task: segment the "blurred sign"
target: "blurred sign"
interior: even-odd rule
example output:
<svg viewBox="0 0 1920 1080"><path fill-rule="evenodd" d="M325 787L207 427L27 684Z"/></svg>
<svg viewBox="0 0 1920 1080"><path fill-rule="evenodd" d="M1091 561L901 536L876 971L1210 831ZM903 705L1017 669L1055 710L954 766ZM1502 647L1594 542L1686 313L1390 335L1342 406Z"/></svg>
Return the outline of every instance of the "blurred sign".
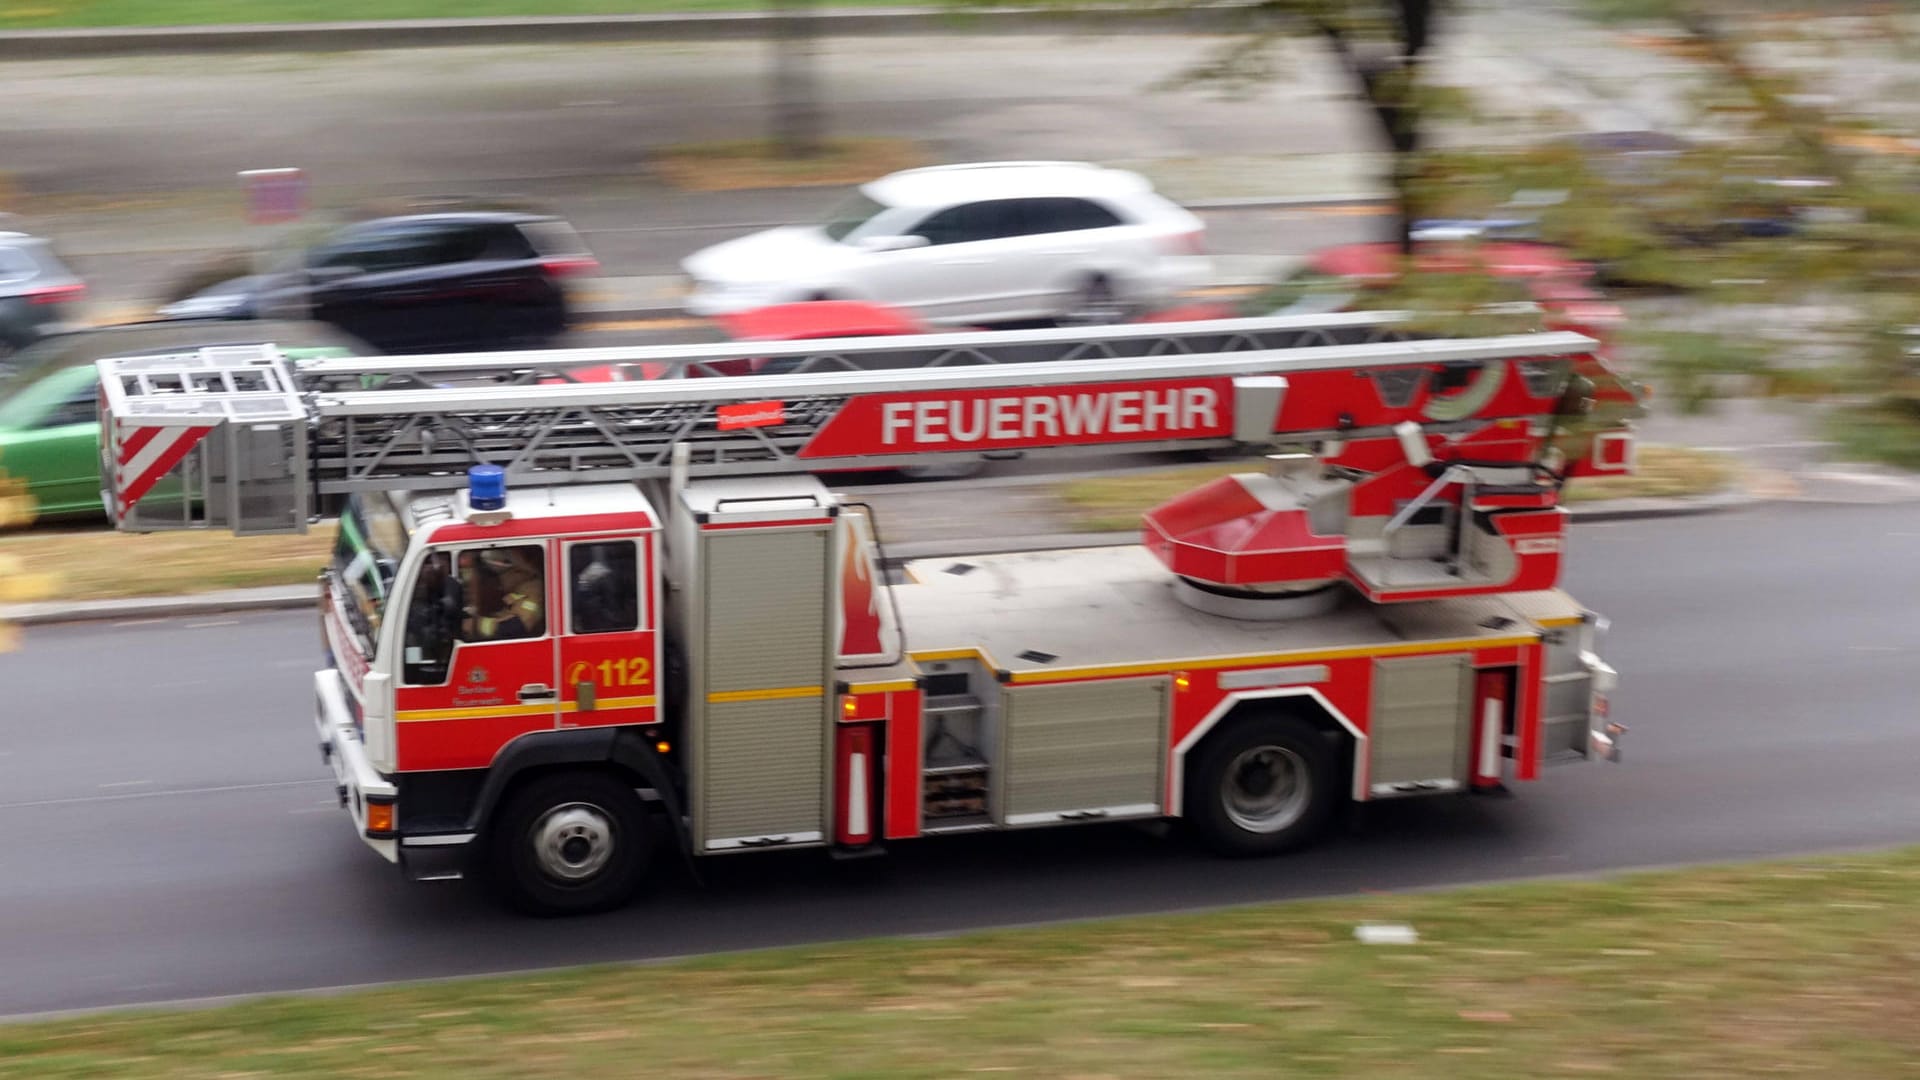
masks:
<svg viewBox="0 0 1920 1080"><path fill-rule="evenodd" d="M243 170L239 174L246 193L249 221L254 224L274 224L295 221L303 216L307 208L308 182L303 170L295 168Z"/></svg>

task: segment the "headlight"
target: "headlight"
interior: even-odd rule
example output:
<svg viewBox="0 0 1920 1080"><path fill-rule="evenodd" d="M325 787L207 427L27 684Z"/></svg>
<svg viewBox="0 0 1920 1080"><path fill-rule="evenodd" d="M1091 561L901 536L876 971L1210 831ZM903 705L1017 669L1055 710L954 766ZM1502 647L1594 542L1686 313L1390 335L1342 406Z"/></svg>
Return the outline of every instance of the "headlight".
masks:
<svg viewBox="0 0 1920 1080"><path fill-rule="evenodd" d="M176 318L215 317L230 315L245 308L249 299L243 294L216 294L188 298L159 308L158 313L163 316Z"/></svg>

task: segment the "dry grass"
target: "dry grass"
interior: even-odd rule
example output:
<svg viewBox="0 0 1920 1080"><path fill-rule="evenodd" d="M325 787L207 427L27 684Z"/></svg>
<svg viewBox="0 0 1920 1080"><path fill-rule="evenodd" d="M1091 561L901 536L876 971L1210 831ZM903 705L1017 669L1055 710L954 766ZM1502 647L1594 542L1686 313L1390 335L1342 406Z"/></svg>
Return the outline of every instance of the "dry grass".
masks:
<svg viewBox="0 0 1920 1080"><path fill-rule="evenodd" d="M811 186L839 186L859 184L894 171L926 165L931 161L924 149L912 140L874 137L828 138L821 154L806 159L783 157L770 140L758 139L680 145L655 151L651 159L652 170L664 181L686 191L712 191Z"/></svg>
<svg viewBox="0 0 1920 1080"><path fill-rule="evenodd" d="M48 527L0 534L0 561L12 566L14 574L39 586L40 599L74 600L195 593L223 589L311 582L323 564L333 541L333 525L317 526L306 536L235 537L219 532L182 532L136 535L104 530L65 530Z"/></svg>
<svg viewBox="0 0 1920 1080"><path fill-rule="evenodd" d="M1627 476L1578 478L1567 483L1564 494L1566 501L1576 503L1628 498L1678 498L1711 494L1725 489L1735 481L1737 469L1725 455L1685 448L1648 446L1639 448L1634 472Z"/></svg>
<svg viewBox="0 0 1920 1080"><path fill-rule="evenodd" d="M1920 1039L1920 853L1913 851L1641 875L1610 882L1528 884L1442 894L1377 896L917 941L872 941L695 960L258 1002L202 1011L115 1015L0 1028L0 1077L553 1077L618 1076L907 1078L999 1074L1021 1077L1223 1078L1419 1076L1428 1080L1609 1075L1642 1079L1816 1074L1860 1080L1912 1076ZM1368 946L1353 938L1358 923L1410 923L1418 944Z"/></svg>
<svg viewBox="0 0 1920 1080"><path fill-rule="evenodd" d="M1240 461L1082 479L1063 483L1056 490L1056 496L1067 509L1076 528L1092 531L1129 531L1139 527L1141 515L1147 510L1215 478L1237 472L1260 471L1264 462L1256 458ZM1563 498L1574 503L1626 498L1698 496L1722 490L1735 478L1732 466L1721 455L1681 448L1651 446L1639 448L1637 471L1631 476L1579 479L1568 483Z"/></svg>

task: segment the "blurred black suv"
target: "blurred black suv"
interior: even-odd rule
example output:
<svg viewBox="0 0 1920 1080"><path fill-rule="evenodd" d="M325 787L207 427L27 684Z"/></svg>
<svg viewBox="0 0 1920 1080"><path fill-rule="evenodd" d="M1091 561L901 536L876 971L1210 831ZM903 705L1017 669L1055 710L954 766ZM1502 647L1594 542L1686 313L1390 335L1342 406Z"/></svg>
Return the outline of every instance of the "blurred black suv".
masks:
<svg viewBox="0 0 1920 1080"><path fill-rule="evenodd" d="M169 318L311 318L332 325L384 352L442 351L537 346L564 334L570 318L566 279L598 268L572 226L552 216L514 212L487 211L421 214L377 219L343 227L304 251L292 264L267 274L232 279L159 309Z"/></svg>
<svg viewBox="0 0 1920 1080"><path fill-rule="evenodd" d="M5 366L4 354L29 346L43 337L69 328L74 316L72 305L84 297L85 284L59 260L48 240L22 232L0 231L0 368Z"/></svg>

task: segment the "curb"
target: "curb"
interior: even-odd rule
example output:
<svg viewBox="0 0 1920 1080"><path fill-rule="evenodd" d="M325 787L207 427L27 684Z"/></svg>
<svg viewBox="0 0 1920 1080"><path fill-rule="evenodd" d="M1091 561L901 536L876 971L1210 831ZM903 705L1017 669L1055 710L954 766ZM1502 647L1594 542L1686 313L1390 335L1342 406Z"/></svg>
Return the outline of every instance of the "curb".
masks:
<svg viewBox="0 0 1920 1080"><path fill-rule="evenodd" d="M0 622L26 626L137 619L151 619L250 611L292 610L312 607L316 601L310 586L284 586L186 596L0 605ZM1768 500L1761 496L1735 491L1693 499L1632 499L1601 502L1570 509L1576 524L1691 516L1742 509ZM993 543L995 553L1120 546L1138 542L1137 531L1117 532L1040 534ZM981 554L984 540L957 538L953 540L919 541L885 545L885 563L890 569L918 559L958 558Z"/></svg>
<svg viewBox="0 0 1920 1080"><path fill-rule="evenodd" d="M273 587L176 596L0 605L0 622L23 626L86 622L168 618L193 615L270 610L285 610L315 607L316 600L312 585Z"/></svg>
<svg viewBox="0 0 1920 1080"><path fill-rule="evenodd" d="M465 46L720 41L764 38L779 18L757 11L744 12L378 20L257 25L225 24L198 26L19 30L0 33L0 58L11 60L71 59L164 54L326 52ZM1232 4L1191 8L985 9L970 11L918 7L817 10L806 16L818 37L1022 33L1095 27L1106 33L1165 33L1178 31L1243 30L1261 20L1254 10Z"/></svg>
<svg viewBox="0 0 1920 1080"><path fill-rule="evenodd" d="M1741 490L1730 490L1712 495L1692 497L1625 499L1599 501L1567 507L1575 523L1587 522L1600 523L1674 517L1684 517L1744 509L1770 500L1766 497Z"/></svg>

